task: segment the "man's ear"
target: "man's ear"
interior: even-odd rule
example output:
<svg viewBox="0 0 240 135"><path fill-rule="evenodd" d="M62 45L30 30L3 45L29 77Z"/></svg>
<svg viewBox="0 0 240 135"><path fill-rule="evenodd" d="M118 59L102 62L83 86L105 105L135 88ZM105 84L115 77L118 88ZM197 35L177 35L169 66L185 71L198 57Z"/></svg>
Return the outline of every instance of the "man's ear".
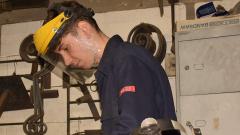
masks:
<svg viewBox="0 0 240 135"><path fill-rule="evenodd" d="M84 34L88 39L91 35L92 31L90 30L92 30L91 26L88 22L84 21L79 21L77 25L79 32L81 32L81 34Z"/></svg>

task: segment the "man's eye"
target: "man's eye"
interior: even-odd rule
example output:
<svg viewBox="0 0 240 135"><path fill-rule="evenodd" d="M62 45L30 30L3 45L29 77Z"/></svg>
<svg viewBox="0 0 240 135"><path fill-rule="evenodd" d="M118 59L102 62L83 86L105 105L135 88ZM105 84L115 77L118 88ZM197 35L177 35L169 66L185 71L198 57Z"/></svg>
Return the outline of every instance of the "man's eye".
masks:
<svg viewBox="0 0 240 135"><path fill-rule="evenodd" d="M69 44L64 47L64 51L70 51L71 49L71 45Z"/></svg>
<svg viewBox="0 0 240 135"><path fill-rule="evenodd" d="M66 51L70 50L66 47L61 48L62 51Z"/></svg>

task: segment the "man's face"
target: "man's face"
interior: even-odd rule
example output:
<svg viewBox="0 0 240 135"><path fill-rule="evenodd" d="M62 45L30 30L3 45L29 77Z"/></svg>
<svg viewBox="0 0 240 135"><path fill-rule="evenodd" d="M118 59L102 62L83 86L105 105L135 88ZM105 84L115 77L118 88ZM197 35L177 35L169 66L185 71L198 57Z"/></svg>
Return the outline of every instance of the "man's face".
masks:
<svg viewBox="0 0 240 135"><path fill-rule="evenodd" d="M96 54L95 47L92 45L91 40L83 36L78 35L73 35L70 33L63 37L59 46L56 51L57 53L61 55L63 59L66 66L69 66L74 68L89 69L94 65L95 61L95 56Z"/></svg>

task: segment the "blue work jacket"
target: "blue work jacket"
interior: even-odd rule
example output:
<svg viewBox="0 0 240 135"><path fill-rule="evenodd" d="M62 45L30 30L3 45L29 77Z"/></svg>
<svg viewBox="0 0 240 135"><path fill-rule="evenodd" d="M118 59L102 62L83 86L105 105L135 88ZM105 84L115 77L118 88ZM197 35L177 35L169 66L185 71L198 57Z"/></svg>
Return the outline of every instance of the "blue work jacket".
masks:
<svg viewBox="0 0 240 135"><path fill-rule="evenodd" d="M174 106L170 85L165 72L161 65L152 55L148 50L123 41L120 36L116 35L110 38L106 46L101 60L95 75L99 89L99 94L101 103L102 113L101 119L102 125L102 130L104 135L129 135L135 128L139 127L141 123L145 118L152 117L156 119L164 118L176 120L176 116Z"/></svg>

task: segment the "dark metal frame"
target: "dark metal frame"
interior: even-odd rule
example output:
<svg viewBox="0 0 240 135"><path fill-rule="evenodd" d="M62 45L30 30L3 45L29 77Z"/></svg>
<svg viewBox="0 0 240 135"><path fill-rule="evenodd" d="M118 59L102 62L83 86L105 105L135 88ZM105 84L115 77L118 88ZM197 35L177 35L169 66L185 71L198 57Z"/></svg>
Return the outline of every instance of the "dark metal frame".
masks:
<svg viewBox="0 0 240 135"><path fill-rule="evenodd" d="M71 91L70 93L71 87L79 87L81 86L77 84L71 85L69 79L70 81L70 77L68 75L64 74L63 73L63 78L64 82L63 83L63 87L65 86L67 89L67 135L70 135L70 121L77 120L86 120L93 119L97 120L95 119L100 119L100 117L71 117L70 114L70 105L73 104L80 104L76 101L70 101L70 99ZM89 102L87 101L80 102L83 103L88 103L92 102L90 103L100 102L100 100L93 100ZM90 86L92 84L83 84L86 86Z"/></svg>

